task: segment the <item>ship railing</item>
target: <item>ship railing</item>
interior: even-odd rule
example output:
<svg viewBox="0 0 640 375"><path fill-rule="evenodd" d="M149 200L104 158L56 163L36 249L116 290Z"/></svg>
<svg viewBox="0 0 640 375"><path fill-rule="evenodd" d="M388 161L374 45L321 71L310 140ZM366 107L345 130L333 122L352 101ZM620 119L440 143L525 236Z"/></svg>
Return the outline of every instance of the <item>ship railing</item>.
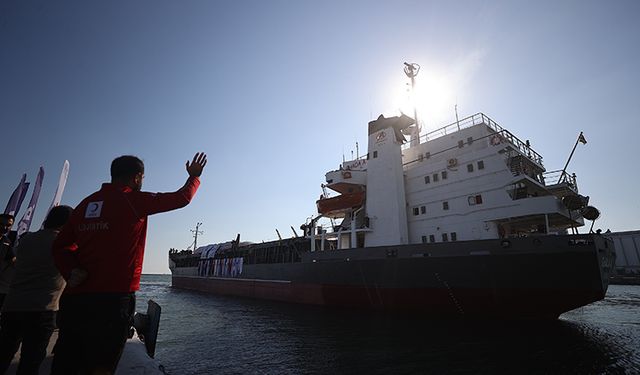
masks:
<svg viewBox="0 0 640 375"><path fill-rule="evenodd" d="M169 254L172 255L189 255L193 254L193 251L188 249L186 250L180 250L173 248L172 247L169 251Z"/></svg>
<svg viewBox="0 0 640 375"><path fill-rule="evenodd" d="M528 143L524 142L507 130L502 127L483 113L477 113L420 136L420 142L422 143L442 137L476 125L484 124L500 136L503 141L507 141L513 145L518 151L534 162L543 167L542 160L542 156L532 149ZM407 143L401 148L406 149L410 147L410 143Z"/></svg>
<svg viewBox="0 0 640 375"><path fill-rule="evenodd" d="M365 222L359 225L356 225L355 220L352 220L351 227L343 227L340 225L320 225L311 227L311 234L305 237L311 239L311 252L338 249L342 249L341 236L349 235L349 245L345 248L353 248L357 247L357 233L366 232L370 232L371 230L368 223L368 219L365 219ZM333 248L334 245L328 244L328 240L337 240L337 247ZM316 241L320 240L320 247L316 248ZM363 209L363 208L354 211L354 215L357 215L357 212ZM326 249L328 245L330 248Z"/></svg>
<svg viewBox="0 0 640 375"><path fill-rule="evenodd" d="M334 237L340 234L344 234L349 233L352 231L349 227L345 228L340 225L319 225L315 227L316 229L316 236L324 235L330 237ZM365 224L361 224L355 228L355 232L369 231L371 229Z"/></svg>
<svg viewBox="0 0 640 375"><path fill-rule="evenodd" d="M576 191L578 190L577 179L575 173L571 174L563 170L556 170L554 171L550 171L543 174L544 181L546 186L550 186L562 184L566 184L571 187Z"/></svg>
<svg viewBox="0 0 640 375"><path fill-rule="evenodd" d="M543 168L542 160L542 156L533 150L527 143L522 141L506 129L502 129L501 131L496 131L502 138L510 143L523 155Z"/></svg>

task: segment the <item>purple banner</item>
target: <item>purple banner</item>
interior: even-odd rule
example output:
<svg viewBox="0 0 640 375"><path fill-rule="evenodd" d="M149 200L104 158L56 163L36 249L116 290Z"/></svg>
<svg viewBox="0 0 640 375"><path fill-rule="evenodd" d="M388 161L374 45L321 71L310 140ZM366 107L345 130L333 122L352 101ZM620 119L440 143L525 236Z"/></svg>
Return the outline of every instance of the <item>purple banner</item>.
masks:
<svg viewBox="0 0 640 375"><path fill-rule="evenodd" d="M40 167L29 204L26 211L22 217L18 225L17 234L17 238L19 239L21 235L25 233L29 230L35 210L39 196L44 176L44 171L43 167Z"/></svg>
<svg viewBox="0 0 640 375"><path fill-rule="evenodd" d="M4 212L5 214L9 214L15 216L19 211L21 205L26 195L29 185L26 181L26 174L23 175L18 185L12 194L8 202Z"/></svg>

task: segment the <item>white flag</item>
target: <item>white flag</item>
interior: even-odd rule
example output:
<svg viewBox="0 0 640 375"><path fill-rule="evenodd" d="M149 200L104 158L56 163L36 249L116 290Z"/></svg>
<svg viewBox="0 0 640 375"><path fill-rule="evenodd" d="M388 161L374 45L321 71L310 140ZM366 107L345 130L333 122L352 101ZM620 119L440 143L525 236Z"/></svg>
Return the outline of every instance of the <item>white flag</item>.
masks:
<svg viewBox="0 0 640 375"><path fill-rule="evenodd" d="M66 184L69 172L69 161L65 160L56 191L51 205L49 211L54 207L60 205L61 200Z"/></svg>

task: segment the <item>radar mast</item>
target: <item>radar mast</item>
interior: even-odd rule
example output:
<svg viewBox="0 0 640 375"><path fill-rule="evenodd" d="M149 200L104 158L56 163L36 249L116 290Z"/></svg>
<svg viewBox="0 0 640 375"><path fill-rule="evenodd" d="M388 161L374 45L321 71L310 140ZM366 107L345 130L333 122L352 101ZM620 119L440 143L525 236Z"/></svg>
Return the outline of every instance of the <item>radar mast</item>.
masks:
<svg viewBox="0 0 640 375"><path fill-rule="evenodd" d="M410 140L410 145L411 147L419 145L420 143L419 135L421 130L419 125L417 111L417 107L415 91L415 78L420 70L420 66L416 63L409 63L405 62L404 73L410 78L411 82L411 100L413 104L414 110L414 114L415 126L412 130Z"/></svg>

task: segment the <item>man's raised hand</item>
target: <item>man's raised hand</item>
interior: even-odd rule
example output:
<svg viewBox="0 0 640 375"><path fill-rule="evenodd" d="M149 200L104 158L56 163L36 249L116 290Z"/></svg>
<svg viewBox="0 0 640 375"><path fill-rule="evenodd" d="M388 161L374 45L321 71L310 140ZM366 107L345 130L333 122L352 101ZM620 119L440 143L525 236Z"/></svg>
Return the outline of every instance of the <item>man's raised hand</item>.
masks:
<svg viewBox="0 0 640 375"><path fill-rule="evenodd" d="M189 175L193 177L198 177L201 175L204 168L207 162L206 153L200 152L195 154L191 163L190 164L188 160L186 163L186 169Z"/></svg>

